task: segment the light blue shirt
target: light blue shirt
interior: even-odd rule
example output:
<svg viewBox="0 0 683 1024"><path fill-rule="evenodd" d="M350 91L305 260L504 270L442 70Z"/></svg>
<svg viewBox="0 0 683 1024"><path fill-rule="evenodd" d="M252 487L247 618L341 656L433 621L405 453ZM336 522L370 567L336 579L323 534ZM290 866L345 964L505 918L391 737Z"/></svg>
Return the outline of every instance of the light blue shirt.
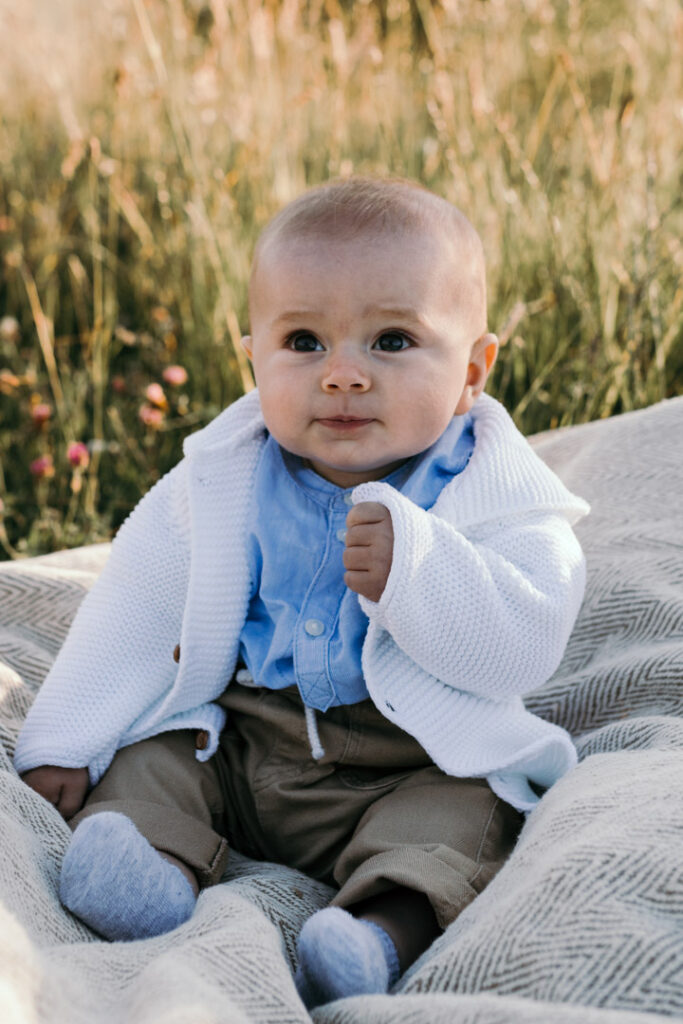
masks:
<svg viewBox="0 0 683 1024"><path fill-rule="evenodd" d="M271 436L265 443L256 472L248 547L252 588L247 620L240 636L240 656L255 683L275 690L296 684L305 704L323 712L331 706L359 702L368 696L361 668L361 652L368 622L355 593L345 587L343 559L346 516L352 503L351 489L344 490L318 475L299 458L283 451ZM444 486L467 465L475 443L470 415L455 417L433 446L404 463L384 480L425 510L431 508Z"/></svg>

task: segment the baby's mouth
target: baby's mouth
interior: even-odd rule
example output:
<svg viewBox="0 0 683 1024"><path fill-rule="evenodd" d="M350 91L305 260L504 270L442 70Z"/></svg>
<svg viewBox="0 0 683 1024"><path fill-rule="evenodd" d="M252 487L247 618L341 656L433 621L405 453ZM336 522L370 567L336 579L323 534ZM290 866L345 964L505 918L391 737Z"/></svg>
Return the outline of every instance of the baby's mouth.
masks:
<svg viewBox="0 0 683 1024"><path fill-rule="evenodd" d="M316 421L321 425L332 429L344 431L353 431L374 422L374 418L364 418L348 416L337 416L333 417L320 418Z"/></svg>

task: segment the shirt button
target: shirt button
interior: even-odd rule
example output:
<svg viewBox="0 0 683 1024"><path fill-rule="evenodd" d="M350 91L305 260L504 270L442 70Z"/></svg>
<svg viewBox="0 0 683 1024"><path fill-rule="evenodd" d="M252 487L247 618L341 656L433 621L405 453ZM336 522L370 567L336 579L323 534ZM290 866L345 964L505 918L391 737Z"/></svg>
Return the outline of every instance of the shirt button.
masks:
<svg viewBox="0 0 683 1024"><path fill-rule="evenodd" d="M340 529L336 532L336 536L339 541L344 542L346 539L347 531L344 529Z"/></svg>
<svg viewBox="0 0 683 1024"><path fill-rule="evenodd" d="M314 619L310 619L305 622L304 627L305 630L309 635L314 637L319 636L324 632L324 625L320 620Z"/></svg>
<svg viewBox="0 0 683 1024"><path fill-rule="evenodd" d="M348 506L354 505L353 504L353 498L351 492L346 492L343 497L344 503Z"/></svg>

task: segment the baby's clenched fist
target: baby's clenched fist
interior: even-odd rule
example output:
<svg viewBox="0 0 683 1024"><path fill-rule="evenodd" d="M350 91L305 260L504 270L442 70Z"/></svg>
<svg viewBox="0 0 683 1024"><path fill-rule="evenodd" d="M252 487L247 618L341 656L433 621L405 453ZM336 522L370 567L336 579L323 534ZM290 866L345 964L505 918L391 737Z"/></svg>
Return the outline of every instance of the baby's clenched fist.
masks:
<svg viewBox="0 0 683 1024"><path fill-rule="evenodd" d="M22 774L23 781L52 804L67 821L81 809L88 789L89 775L87 767L71 768L47 765L34 768Z"/></svg>
<svg viewBox="0 0 683 1024"><path fill-rule="evenodd" d="M390 513L384 505L374 502L362 502L353 506L347 515L345 548L343 559L345 570L344 581L351 590L375 602L379 601L385 588L392 564L394 535Z"/></svg>

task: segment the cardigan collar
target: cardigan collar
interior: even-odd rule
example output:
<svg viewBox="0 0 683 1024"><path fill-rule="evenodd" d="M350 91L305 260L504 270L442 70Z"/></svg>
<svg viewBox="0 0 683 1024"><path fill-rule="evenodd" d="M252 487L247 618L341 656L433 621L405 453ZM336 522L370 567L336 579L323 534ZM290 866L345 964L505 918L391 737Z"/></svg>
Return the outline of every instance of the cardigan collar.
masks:
<svg viewBox="0 0 683 1024"><path fill-rule="evenodd" d="M262 415L258 390L254 388L225 409L206 426L187 437L183 445L184 454L191 458L207 453L221 454L228 450L239 447L245 441L253 439L266 430Z"/></svg>
<svg viewBox="0 0 683 1024"><path fill-rule="evenodd" d="M442 492L432 510L461 528L523 513L545 510L562 513L573 524L590 510L588 504L570 492L532 449L500 402L489 395L482 393L472 410L476 445L468 466ZM252 442L255 453L265 439L265 425L256 388L233 403L204 428L189 436L184 442L184 451L191 461L207 470L223 468L226 454Z"/></svg>

